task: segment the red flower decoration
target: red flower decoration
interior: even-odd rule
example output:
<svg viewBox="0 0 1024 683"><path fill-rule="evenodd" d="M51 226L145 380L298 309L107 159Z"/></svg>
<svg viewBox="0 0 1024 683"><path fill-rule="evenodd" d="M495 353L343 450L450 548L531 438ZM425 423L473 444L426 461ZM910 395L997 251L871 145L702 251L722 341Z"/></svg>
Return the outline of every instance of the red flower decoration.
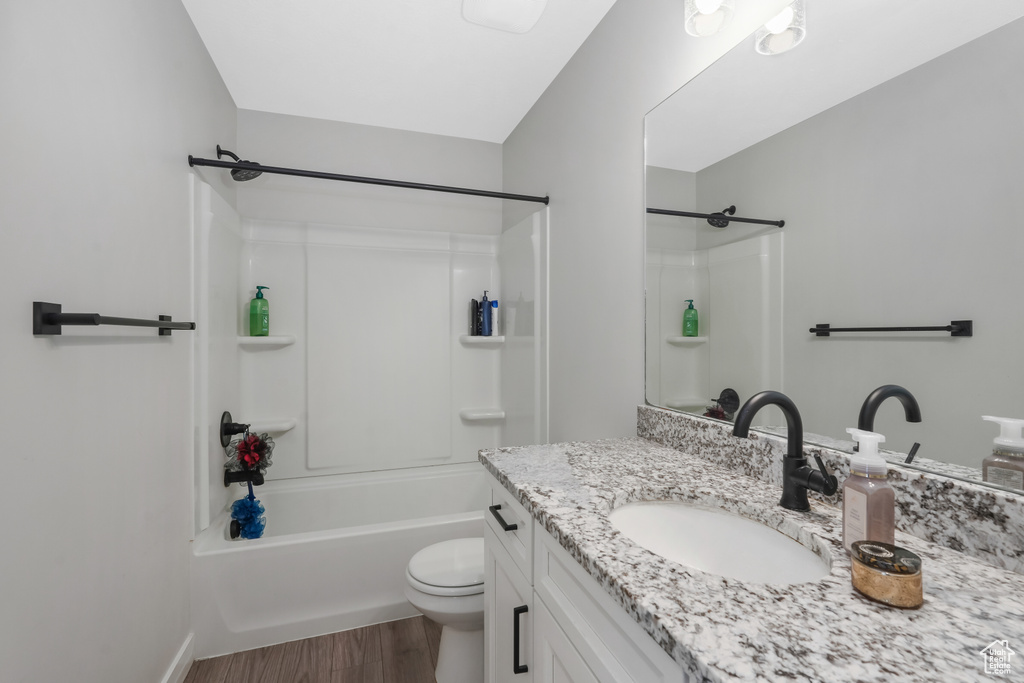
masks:
<svg viewBox="0 0 1024 683"><path fill-rule="evenodd" d="M237 458L248 470L258 466L262 458L262 454L266 447L257 435L250 435L238 442L237 449Z"/></svg>

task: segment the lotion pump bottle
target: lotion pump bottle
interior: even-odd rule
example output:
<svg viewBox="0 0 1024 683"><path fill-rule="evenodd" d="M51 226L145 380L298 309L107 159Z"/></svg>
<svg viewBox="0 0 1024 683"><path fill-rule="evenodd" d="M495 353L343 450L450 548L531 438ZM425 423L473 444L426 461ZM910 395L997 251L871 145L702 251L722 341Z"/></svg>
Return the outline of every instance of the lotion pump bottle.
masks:
<svg viewBox="0 0 1024 683"><path fill-rule="evenodd" d="M688 308L684 311L683 315L682 336L687 337L698 337L698 313L693 305L693 300L685 300L689 304Z"/></svg>
<svg viewBox="0 0 1024 683"><path fill-rule="evenodd" d="M876 541L894 544L894 508L895 494L887 480L887 463L878 453L878 444L886 439L882 434L850 428L846 430L859 445L859 450L851 454L850 466L851 474L844 482L842 498L843 502L843 547L850 553L852 543L865 540Z"/></svg>
<svg viewBox="0 0 1024 683"><path fill-rule="evenodd" d="M1001 429L1000 436L994 439L992 454L983 460L983 480L1003 487L1020 490L1024 490L1024 439L1022 435L1024 420L989 416L982 416L983 420L999 423Z"/></svg>
<svg viewBox="0 0 1024 683"><path fill-rule="evenodd" d="M264 298L262 290L270 288L265 286L256 286L257 296L250 301L249 324L249 330L250 336L269 336L269 304L268 300Z"/></svg>

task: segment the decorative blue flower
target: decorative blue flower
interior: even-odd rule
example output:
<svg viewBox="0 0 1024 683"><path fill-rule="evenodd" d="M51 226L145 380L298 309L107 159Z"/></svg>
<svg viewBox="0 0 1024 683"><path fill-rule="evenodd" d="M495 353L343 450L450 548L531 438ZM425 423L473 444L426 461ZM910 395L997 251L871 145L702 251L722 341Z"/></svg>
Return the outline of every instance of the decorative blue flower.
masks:
<svg viewBox="0 0 1024 683"><path fill-rule="evenodd" d="M239 522L240 536L246 539L254 539L262 536L267 520L262 516L265 511L264 505L250 495L245 498L234 501L231 508L231 517Z"/></svg>

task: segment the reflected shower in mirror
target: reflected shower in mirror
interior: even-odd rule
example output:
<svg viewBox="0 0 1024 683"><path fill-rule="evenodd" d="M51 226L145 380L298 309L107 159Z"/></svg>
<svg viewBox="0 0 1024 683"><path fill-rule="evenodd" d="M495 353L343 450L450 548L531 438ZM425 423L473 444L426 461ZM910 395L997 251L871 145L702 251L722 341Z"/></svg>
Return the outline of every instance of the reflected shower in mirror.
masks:
<svg viewBox="0 0 1024 683"><path fill-rule="evenodd" d="M900 400L878 403L872 427L886 436L891 460L902 462L915 443L921 443L914 465L977 481L998 432L982 415L1024 418L1021 294L1024 290L1024 232L1016 227L1024 211L1024 88L1024 2L980 0L970 22L962 22L952 0L912 0L882 28L870 19L889 5L881 0L813 4L814 28L799 49L771 59L755 54L749 38L646 116L647 206L711 214L735 204L736 215L785 220L785 228L734 223L719 229L698 218L647 215L647 399L650 404L702 414L724 388L734 389L742 402L762 389L782 390L798 404L811 442L852 450L844 429L856 425L862 404L879 387L895 384L908 390L918 402L922 422L908 422ZM933 331L883 331L814 335L810 329L824 322L840 328L942 326L973 320L973 337ZM697 339L684 338L681 328L686 299L693 299L701 326ZM779 415L759 415L763 427L783 424Z"/></svg>

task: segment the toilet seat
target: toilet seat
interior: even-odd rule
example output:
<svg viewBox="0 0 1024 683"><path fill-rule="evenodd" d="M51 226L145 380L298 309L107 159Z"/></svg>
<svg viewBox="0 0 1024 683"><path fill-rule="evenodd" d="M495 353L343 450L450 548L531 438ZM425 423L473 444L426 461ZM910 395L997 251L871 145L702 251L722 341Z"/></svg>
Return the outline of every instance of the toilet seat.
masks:
<svg viewBox="0 0 1024 683"><path fill-rule="evenodd" d="M406 575L407 582L409 586L418 591L429 595L441 597L453 597L470 596L484 593L484 583L463 586L449 587L436 586L421 582L416 579L407 570Z"/></svg>
<svg viewBox="0 0 1024 683"><path fill-rule="evenodd" d="M406 573L409 584L415 589L427 594L445 597L465 596L483 593L484 587L484 551L482 538L464 538L446 541L429 546L417 552L409 562Z"/></svg>

